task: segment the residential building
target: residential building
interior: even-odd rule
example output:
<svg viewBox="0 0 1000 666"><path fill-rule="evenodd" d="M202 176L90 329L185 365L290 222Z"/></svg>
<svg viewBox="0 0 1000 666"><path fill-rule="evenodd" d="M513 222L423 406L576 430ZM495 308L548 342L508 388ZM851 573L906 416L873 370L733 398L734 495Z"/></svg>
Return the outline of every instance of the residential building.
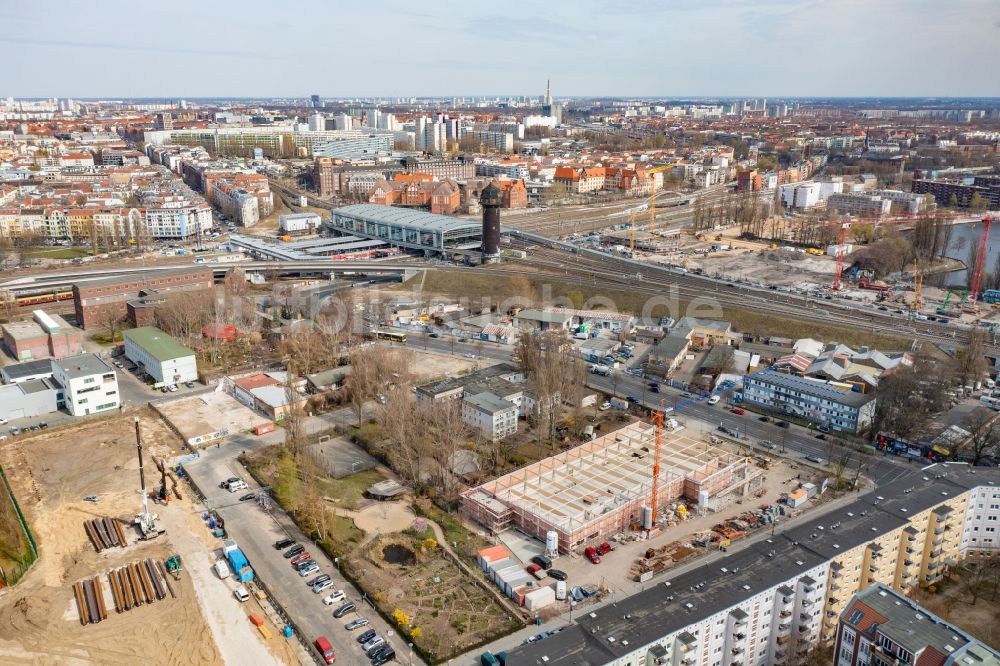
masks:
<svg viewBox="0 0 1000 666"><path fill-rule="evenodd" d="M125 356L140 367L149 376L154 380L154 386L160 386L198 380L198 374L195 353L172 337L155 327L141 327L127 330L123 334Z"/></svg>
<svg viewBox="0 0 1000 666"><path fill-rule="evenodd" d="M480 131L475 133L479 142L484 145L505 153L510 153L514 151L514 134L509 132Z"/></svg>
<svg viewBox="0 0 1000 666"><path fill-rule="evenodd" d="M819 204L821 200L820 194L821 190L821 185L817 182L802 182L800 183L792 183L780 186L779 192L782 201L787 208L810 208Z"/></svg>
<svg viewBox="0 0 1000 666"><path fill-rule="evenodd" d="M465 423L481 431L485 437L492 441L499 441L517 432L519 409L518 405L513 402L504 399L489 391L485 391L465 396L462 402L462 417Z"/></svg>
<svg viewBox="0 0 1000 666"><path fill-rule="evenodd" d="M911 192L918 194L931 194L938 205L966 207L971 206L973 196L978 195L984 202L988 208L994 210L1000 207L1000 178L987 176L977 176L970 185L960 181L922 179L917 177L912 181Z"/></svg>
<svg viewBox="0 0 1000 666"><path fill-rule="evenodd" d="M519 402L522 389L519 385L524 382L523 372L517 367L508 363L500 363L476 371L464 376L451 378L441 381L416 387L416 402L436 402L462 399L466 394L489 390L500 397L515 403Z"/></svg>
<svg viewBox="0 0 1000 666"><path fill-rule="evenodd" d="M900 593L939 581L948 567L974 552L960 542L962 524L976 521L982 513L970 498L984 491L1000 495L1000 470L939 463L925 468L922 476L911 476L884 484L850 504L712 562L648 586L643 591L577 617L575 622L550 638L511 650L507 662L530 666L637 666L642 664L780 666L798 663L813 647L847 642L846 632L838 629L838 617L860 639L857 629L879 642L874 623L869 621L855 628L850 619L866 600L875 605L889 599L878 594L890 588ZM913 643L927 637L921 632L907 630L923 620L899 598L885 611L887 638L902 630L898 644L915 646L908 653L922 652L923 658L897 662L880 656L877 647L868 660L835 660L836 666L856 664L996 664L994 655L983 651L961 655L965 642L957 631L951 648L963 658L950 662L947 648L939 655ZM881 584L871 596L852 603L853 595Z"/></svg>
<svg viewBox="0 0 1000 666"><path fill-rule="evenodd" d="M214 290L214 272L209 268L167 270L140 277L124 276L112 277L73 285L73 293L76 321L86 331L102 325L107 317L127 317L127 301L138 299L144 290L154 289L164 293L169 293L193 291L210 292Z"/></svg>
<svg viewBox="0 0 1000 666"><path fill-rule="evenodd" d="M81 416L116 410L120 405L120 398L116 373L114 369L98 356L93 354L87 353L52 361L53 378L63 390L63 399L67 410L74 416Z"/></svg>
<svg viewBox="0 0 1000 666"><path fill-rule="evenodd" d="M827 198L827 207L838 213L860 217L873 218L880 218L890 214L892 206L892 201L875 194L855 193L836 193Z"/></svg>
<svg viewBox="0 0 1000 666"><path fill-rule="evenodd" d="M956 666L975 664L979 666L1000 666L1000 653L955 626L948 623L889 586L880 583L856 594L840 616L834 648L834 666L886 666L897 664Z"/></svg>
<svg viewBox="0 0 1000 666"><path fill-rule="evenodd" d="M875 409L875 399L873 393L862 393L850 390L850 384L837 385L820 380L796 376L765 368L744 377L743 400L749 404L758 406L775 413L791 415L831 429L855 434L865 430L871 425Z"/></svg>

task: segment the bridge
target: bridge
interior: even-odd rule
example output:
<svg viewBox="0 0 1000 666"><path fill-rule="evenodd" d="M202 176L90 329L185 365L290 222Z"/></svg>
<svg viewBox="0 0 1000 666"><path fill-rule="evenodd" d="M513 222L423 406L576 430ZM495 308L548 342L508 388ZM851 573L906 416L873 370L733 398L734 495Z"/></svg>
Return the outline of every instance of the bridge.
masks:
<svg viewBox="0 0 1000 666"><path fill-rule="evenodd" d="M287 277L298 277L320 275L396 275L405 281L425 270L423 265L372 261L332 261L328 259L289 261L259 261L224 263L207 263L194 265L189 268L211 269L216 279L223 279L232 269L240 269L249 274L266 274ZM184 265L167 264L154 266L141 266L126 268L100 268L48 273L20 277L0 282L0 290L7 291L16 296L38 292L47 289L69 288L76 283L81 283L118 276L150 275L164 271L173 271L189 267Z"/></svg>

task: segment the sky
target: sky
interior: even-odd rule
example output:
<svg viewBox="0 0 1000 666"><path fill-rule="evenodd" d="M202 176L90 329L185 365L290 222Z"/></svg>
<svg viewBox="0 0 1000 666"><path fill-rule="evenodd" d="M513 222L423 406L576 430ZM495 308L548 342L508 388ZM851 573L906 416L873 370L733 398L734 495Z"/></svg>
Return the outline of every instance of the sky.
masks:
<svg viewBox="0 0 1000 666"><path fill-rule="evenodd" d="M541 95L550 77L554 96L1000 96L1000 0L679 0L547 0L492 2L477 0L370 0L361 3L338 0L175 0L169 3L128 0L50 0L0 3L0 97L305 97Z"/></svg>

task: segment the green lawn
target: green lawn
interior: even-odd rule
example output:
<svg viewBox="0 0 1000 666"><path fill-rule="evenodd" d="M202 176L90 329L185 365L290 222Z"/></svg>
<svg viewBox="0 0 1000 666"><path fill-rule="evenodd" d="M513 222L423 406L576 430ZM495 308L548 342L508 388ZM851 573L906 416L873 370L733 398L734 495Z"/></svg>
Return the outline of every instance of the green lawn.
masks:
<svg viewBox="0 0 1000 666"><path fill-rule="evenodd" d="M73 259L91 256L91 247L57 247L55 248L42 248L29 250L25 253L27 257L43 259ZM106 252L107 248L98 248L98 254Z"/></svg>
<svg viewBox="0 0 1000 666"><path fill-rule="evenodd" d="M360 503L367 488L376 483L386 479L382 474L374 469L356 473L340 479L336 479L323 476L317 479L321 494L339 500L336 505L349 510L355 509Z"/></svg>

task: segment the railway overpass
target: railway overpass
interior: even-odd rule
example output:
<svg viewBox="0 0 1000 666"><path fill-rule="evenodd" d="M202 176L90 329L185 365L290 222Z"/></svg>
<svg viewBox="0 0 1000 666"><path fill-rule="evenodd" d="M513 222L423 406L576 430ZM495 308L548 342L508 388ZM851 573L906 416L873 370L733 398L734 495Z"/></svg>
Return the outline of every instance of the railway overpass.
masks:
<svg viewBox="0 0 1000 666"><path fill-rule="evenodd" d="M398 275L401 280L406 280L422 272L427 267L414 263L409 264L394 262L337 262L326 259L283 261L260 261L198 264L192 267L212 269L216 279L221 279L233 269L240 269L249 274L255 273L293 277L324 275ZM186 266L166 265L120 268L79 269L22 276L0 282L0 289L17 296L35 293L47 289L70 288L73 284L119 276L151 275L163 271L175 271Z"/></svg>

